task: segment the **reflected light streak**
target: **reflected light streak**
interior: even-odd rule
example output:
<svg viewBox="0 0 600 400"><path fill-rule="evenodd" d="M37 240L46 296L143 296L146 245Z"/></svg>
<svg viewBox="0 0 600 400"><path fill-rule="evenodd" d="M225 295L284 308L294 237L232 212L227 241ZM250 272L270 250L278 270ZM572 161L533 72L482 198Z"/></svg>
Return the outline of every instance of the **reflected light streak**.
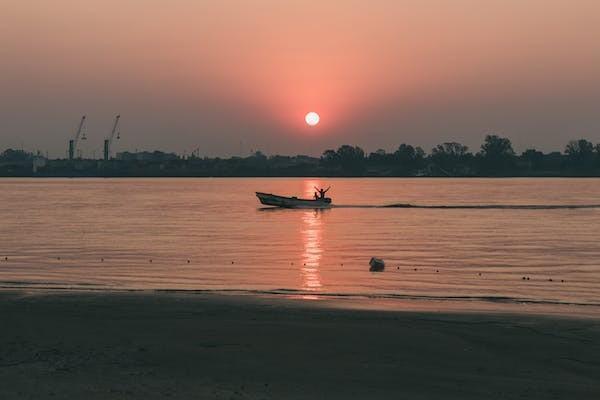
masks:
<svg viewBox="0 0 600 400"><path fill-rule="evenodd" d="M301 269L302 278L301 289L308 292L321 290L322 286L321 278L319 269L322 256L322 225L321 214L319 210L306 210L302 216L302 230L301 230L303 246L303 265ZM319 187L320 182L310 180L305 182L305 194L311 197L314 191L314 186ZM312 295L304 295L303 299L316 299L319 297Z"/></svg>

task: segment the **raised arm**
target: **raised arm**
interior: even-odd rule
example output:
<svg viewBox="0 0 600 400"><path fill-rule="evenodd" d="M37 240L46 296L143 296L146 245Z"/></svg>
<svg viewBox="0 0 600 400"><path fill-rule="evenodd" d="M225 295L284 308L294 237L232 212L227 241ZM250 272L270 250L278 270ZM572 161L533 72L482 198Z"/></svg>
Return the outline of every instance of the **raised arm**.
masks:
<svg viewBox="0 0 600 400"><path fill-rule="evenodd" d="M324 190L324 194L325 193L330 190L331 186L328 187L328 188Z"/></svg>

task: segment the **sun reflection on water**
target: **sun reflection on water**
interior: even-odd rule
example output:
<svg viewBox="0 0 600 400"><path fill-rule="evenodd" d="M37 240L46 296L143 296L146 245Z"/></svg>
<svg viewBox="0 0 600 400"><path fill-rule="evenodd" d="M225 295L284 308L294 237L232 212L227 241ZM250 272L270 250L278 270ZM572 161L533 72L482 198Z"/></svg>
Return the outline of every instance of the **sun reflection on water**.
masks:
<svg viewBox="0 0 600 400"><path fill-rule="evenodd" d="M301 285L301 289L306 292L315 292L321 290L323 286L320 273L320 264L323 252L322 245L322 214L323 210L308 210L303 212L302 217L302 227L301 232L303 247L302 260L303 258L303 265L301 269L302 280ZM310 180L305 182L305 193L312 193L314 185L319 187L319 182ZM303 299L317 299L318 297L314 295L303 295Z"/></svg>

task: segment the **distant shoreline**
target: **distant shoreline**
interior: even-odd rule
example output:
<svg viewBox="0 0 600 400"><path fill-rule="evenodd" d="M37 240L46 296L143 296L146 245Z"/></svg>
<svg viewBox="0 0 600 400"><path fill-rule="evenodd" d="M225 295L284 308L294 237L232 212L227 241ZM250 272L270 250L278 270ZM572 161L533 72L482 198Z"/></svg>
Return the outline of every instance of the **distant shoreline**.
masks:
<svg viewBox="0 0 600 400"><path fill-rule="evenodd" d="M0 154L0 176L73 177L328 177L600 177L600 144L594 144L584 139L570 141L563 152L544 153L530 148L519 155L515 152L509 139L488 134L478 153L470 152L467 146L454 142L447 142L434 147L428 155L421 147L401 144L396 151L389 153L382 149L368 154L359 146L343 145L336 150L330 149L324 151L320 157L301 155L266 155L259 151L246 156L218 157L200 157L198 153L180 155L161 151L121 152L114 156L107 150L102 159L74 157L73 152L68 159L50 159L39 152L35 154L20 150L8 149Z"/></svg>
<svg viewBox="0 0 600 400"><path fill-rule="evenodd" d="M240 178L251 178L298 179L398 179L500 179L529 179L533 178L548 179L557 179L561 178L568 179L589 179L600 178L600 175L492 175L470 176L438 176L434 175L426 176L375 176L365 175L361 176L337 175L254 175L250 176L246 175L215 175L213 176L195 175L95 175L0 175L0 179L13 179L17 178L46 179L118 179L141 178L155 179L158 178L187 178L191 179L198 178L204 179L227 178L239 179Z"/></svg>

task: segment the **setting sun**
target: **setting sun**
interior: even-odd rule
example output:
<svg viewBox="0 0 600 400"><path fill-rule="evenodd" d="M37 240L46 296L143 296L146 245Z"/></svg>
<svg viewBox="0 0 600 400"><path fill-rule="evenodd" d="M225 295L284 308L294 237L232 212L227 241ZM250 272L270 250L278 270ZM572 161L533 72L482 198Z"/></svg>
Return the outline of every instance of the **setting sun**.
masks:
<svg viewBox="0 0 600 400"><path fill-rule="evenodd" d="M315 126L319 123L320 119L320 116L315 112L310 112L306 114L305 119L306 123L310 126Z"/></svg>

